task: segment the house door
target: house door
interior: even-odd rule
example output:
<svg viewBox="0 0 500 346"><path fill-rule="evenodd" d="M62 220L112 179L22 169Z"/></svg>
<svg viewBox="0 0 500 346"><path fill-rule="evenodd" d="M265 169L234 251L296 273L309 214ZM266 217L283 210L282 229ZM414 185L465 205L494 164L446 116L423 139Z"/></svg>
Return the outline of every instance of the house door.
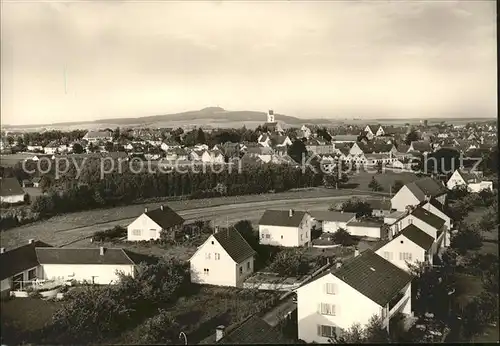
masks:
<svg viewBox="0 0 500 346"><path fill-rule="evenodd" d="M22 273L13 277L13 290L20 290L22 289L22 285L23 283L24 277L23 273Z"/></svg>

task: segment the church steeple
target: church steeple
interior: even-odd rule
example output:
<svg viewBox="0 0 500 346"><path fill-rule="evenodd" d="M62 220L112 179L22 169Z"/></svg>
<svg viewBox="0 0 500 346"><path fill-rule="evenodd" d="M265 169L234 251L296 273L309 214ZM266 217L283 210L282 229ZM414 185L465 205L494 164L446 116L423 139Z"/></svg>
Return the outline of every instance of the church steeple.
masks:
<svg viewBox="0 0 500 346"><path fill-rule="evenodd" d="M267 122L270 123L271 123L275 122L274 111L272 110L268 110L267 118Z"/></svg>

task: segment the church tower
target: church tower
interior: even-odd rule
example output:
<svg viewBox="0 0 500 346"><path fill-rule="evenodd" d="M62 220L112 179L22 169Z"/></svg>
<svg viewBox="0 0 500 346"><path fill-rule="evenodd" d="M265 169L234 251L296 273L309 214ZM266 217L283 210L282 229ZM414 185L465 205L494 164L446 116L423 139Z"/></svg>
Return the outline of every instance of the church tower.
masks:
<svg viewBox="0 0 500 346"><path fill-rule="evenodd" d="M274 123L275 121L274 112L273 110L269 110L267 116L267 122L270 123Z"/></svg>

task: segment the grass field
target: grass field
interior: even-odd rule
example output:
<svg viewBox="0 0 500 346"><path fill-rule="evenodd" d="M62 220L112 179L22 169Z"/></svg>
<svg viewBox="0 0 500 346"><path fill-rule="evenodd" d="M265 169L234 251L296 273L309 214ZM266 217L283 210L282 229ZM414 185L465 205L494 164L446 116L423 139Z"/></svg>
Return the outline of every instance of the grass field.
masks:
<svg viewBox="0 0 500 346"><path fill-rule="evenodd" d="M396 180L400 180L404 183L408 183L419 179L414 173L408 172L401 172L391 171L387 170L381 174L375 173L370 173L363 171L357 173L350 177L348 184L352 186L353 189L370 191L371 190L368 186L373 176L383 188L382 192L386 193L390 193L391 186L393 185ZM394 191L391 192L394 194Z"/></svg>
<svg viewBox="0 0 500 346"><path fill-rule="evenodd" d="M143 212L145 207L154 208L162 204L166 204L178 212L189 210L188 215L182 214L184 218L205 218L210 219L223 217L225 222L226 216L232 220L248 218L249 214L253 218L260 218L262 206L256 209L251 203L266 203L265 208L270 208L274 206L273 202L278 201L287 208L294 206L298 208L314 203L327 207L332 203L329 198L352 195L354 191L317 188L271 194L225 197L219 197L207 199L161 202L157 201L149 203L136 204L112 208L78 212L53 217L49 219L3 231L0 236L2 242L7 248L25 243L29 239L39 239L55 245L63 245L90 235L96 231L110 228L117 224L126 225ZM282 201L295 200L291 205Z"/></svg>
<svg viewBox="0 0 500 346"><path fill-rule="evenodd" d="M30 153L18 153L14 154L4 154L0 155L0 166L7 166L5 167L13 166L17 163L29 157L32 157L36 154Z"/></svg>

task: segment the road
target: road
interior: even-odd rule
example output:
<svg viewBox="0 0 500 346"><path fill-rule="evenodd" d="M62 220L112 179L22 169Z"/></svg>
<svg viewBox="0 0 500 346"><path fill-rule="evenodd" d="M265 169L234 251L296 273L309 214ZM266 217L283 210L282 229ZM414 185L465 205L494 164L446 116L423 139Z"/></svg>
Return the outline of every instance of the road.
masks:
<svg viewBox="0 0 500 346"><path fill-rule="evenodd" d="M291 208L299 210L325 210L332 204L353 197L367 197L370 195L364 194L357 195L292 199L251 202L182 210L177 212L187 221L202 220L210 220L222 226L233 223L240 220L247 219L253 222L257 222L260 218L266 209L286 209ZM126 226L135 219L139 215L133 215L132 217L122 218L118 220L85 226L52 231L45 226L43 222L25 228L21 231L16 228L2 232L1 238L3 247L12 247L27 243L29 239L34 239L43 241L55 246L63 246L91 236L94 232L108 229L118 225L122 226Z"/></svg>

